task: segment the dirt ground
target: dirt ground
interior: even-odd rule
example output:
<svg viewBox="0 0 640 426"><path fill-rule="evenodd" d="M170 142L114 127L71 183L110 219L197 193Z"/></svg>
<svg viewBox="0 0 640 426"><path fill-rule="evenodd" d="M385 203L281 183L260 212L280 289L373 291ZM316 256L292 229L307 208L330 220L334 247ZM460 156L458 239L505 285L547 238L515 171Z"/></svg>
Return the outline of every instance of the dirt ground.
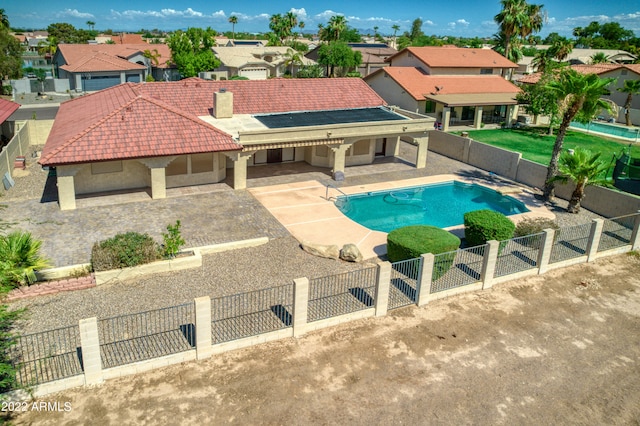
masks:
<svg viewBox="0 0 640 426"><path fill-rule="evenodd" d="M469 424L640 424L640 259L629 255L620 255L497 286L490 290L443 299L421 308L409 307L391 312L386 317L362 320L312 333L298 339L287 339L147 373L109 381L91 389L77 389L41 398L39 402L56 402L68 412L28 411L14 418L14 424L60 425L93 424L107 425L208 424Z"/></svg>

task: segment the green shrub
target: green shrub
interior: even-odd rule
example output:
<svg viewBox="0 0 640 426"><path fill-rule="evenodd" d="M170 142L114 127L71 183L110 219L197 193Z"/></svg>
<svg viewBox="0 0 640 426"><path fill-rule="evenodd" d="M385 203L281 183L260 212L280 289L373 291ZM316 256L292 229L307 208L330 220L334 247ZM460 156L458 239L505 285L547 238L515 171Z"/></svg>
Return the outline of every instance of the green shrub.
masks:
<svg viewBox="0 0 640 426"><path fill-rule="evenodd" d="M177 255L181 247L185 244L185 240L182 238L180 229L181 225L180 220L177 220L175 225L167 224L167 233L162 233L164 242L163 247L163 251L164 257L168 258L172 258Z"/></svg>
<svg viewBox="0 0 640 426"><path fill-rule="evenodd" d="M49 267L49 261L40 255L41 241L33 238L30 232L15 231L5 235L0 235L0 288L0 293L25 284L29 285L33 283L37 280L35 271Z"/></svg>
<svg viewBox="0 0 640 426"><path fill-rule="evenodd" d="M416 258L425 253L431 253L436 254L456 250L460 245L460 239L447 231L436 227L423 225L416 225L399 228L390 232L387 237L387 258L392 262Z"/></svg>
<svg viewBox="0 0 640 426"><path fill-rule="evenodd" d="M8 96L12 95L12 92L13 90L11 85L2 85L2 95Z"/></svg>
<svg viewBox="0 0 640 426"><path fill-rule="evenodd" d="M516 225L514 233L514 237L522 237L526 236L540 233L546 229L551 229L558 230L559 227L556 221L552 219L539 217L533 218L526 218L521 221Z"/></svg>
<svg viewBox="0 0 640 426"><path fill-rule="evenodd" d="M91 263L94 270L99 271L115 269L134 266L152 262L160 258L160 251L158 246L154 240L147 234L142 234L134 232L128 232L123 234L119 234L109 239L97 243L92 247Z"/></svg>
<svg viewBox="0 0 640 426"><path fill-rule="evenodd" d="M510 239L514 236L515 224L503 214L492 210L485 209L469 212L464 214L465 238L467 246L471 247L485 244L490 240L502 241Z"/></svg>

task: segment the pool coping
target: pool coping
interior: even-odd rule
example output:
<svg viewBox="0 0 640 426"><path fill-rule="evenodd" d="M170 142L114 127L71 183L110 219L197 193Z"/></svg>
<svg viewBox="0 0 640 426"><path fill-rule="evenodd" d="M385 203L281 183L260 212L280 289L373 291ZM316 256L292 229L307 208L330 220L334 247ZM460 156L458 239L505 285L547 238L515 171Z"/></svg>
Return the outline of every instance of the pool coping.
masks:
<svg viewBox="0 0 640 426"><path fill-rule="evenodd" d="M509 216L515 223L527 217L542 217L554 219L555 215L547 209L542 201L537 199L533 191L525 186L489 174L484 178L464 178L457 175L439 175L336 188L327 186L318 181L308 181L247 189L299 242L327 245L337 245L340 249L344 244L351 243L357 245L365 259L380 258L386 254L386 239L387 233L371 230L346 217L334 204L335 198L343 194L349 195L452 181L470 184L478 184L509 196L525 204L529 212ZM464 235L464 225L445 228L459 237Z"/></svg>

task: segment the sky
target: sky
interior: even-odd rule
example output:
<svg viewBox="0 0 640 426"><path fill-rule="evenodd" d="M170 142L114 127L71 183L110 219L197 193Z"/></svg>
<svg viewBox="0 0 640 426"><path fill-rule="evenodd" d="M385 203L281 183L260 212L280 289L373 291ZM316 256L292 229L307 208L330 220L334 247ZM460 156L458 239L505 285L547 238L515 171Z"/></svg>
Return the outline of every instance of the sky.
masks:
<svg viewBox="0 0 640 426"><path fill-rule="evenodd" d="M4 8L12 27L45 29L50 23L65 22L87 30L86 21L95 21L95 30L134 31L156 28L167 31L192 27L210 27L219 32L232 31L228 18L233 15L239 18L234 30L242 32L268 32L269 16L278 13L294 12L305 24L306 31L315 31L319 24L326 24L332 15L344 15L349 25L364 33L373 32L375 26L381 34L392 35L392 25L400 26L399 34L409 30L414 19L419 18L423 20L423 32L428 35L471 37L491 37L498 30L493 18L501 9L499 0L459 0L454 2L406 0L393 3L387 0L349 1L338 0L310 1L302 0L284 1L280 0L264 1L237 0L232 2L219 2L208 0L162 0L152 1L130 0L114 0L101 2L81 0L54 0L44 1L4 0L0 8ZM640 36L640 0L616 1L612 2L600 0L540 0L547 20L539 34L543 37L552 32L571 37L573 28L586 26L593 21L601 23L616 22Z"/></svg>

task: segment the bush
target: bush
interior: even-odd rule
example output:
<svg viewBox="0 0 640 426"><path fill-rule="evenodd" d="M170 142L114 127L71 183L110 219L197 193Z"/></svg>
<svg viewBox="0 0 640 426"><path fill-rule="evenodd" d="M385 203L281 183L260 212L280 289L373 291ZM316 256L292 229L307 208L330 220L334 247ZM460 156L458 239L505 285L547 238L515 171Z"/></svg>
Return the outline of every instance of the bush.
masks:
<svg viewBox="0 0 640 426"><path fill-rule="evenodd" d="M390 232L387 237L387 256L390 262L395 262L409 259L418 258L421 254L428 253L436 254L456 250L460 245L460 239L449 232L436 227L423 225L416 225L399 228Z"/></svg>
<svg viewBox="0 0 640 426"><path fill-rule="evenodd" d="M501 241L510 239L514 236L515 224L503 214L492 210L485 209L469 212L464 214L465 238L467 246L471 247L485 244L490 240L494 240Z"/></svg>
<svg viewBox="0 0 640 426"><path fill-rule="evenodd" d="M94 244L91 256L91 263L94 271L100 271L130 267L152 262L160 258L160 251L158 246L154 240L147 234L142 234L134 232L127 232L129 233L119 234L109 239Z"/></svg>
<svg viewBox="0 0 640 426"><path fill-rule="evenodd" d="M535 218L526 218L521 221L517 224L515 228L514 237L522 237L526 236L540 233L546 229L551 229L558 230L559 226L555 220L541 217L537 217Z"/></svg>
<svg viewBox="0 0 640 426"><path fill-rule="evenodd" d="M163 254L165 258L174 258L179 252L181 247L185 244L185 240L182 238L180 229L181 225L180 220L177 220L175 225L167 224L167 233L162 233L164 242L163 247Z"/></svg>

